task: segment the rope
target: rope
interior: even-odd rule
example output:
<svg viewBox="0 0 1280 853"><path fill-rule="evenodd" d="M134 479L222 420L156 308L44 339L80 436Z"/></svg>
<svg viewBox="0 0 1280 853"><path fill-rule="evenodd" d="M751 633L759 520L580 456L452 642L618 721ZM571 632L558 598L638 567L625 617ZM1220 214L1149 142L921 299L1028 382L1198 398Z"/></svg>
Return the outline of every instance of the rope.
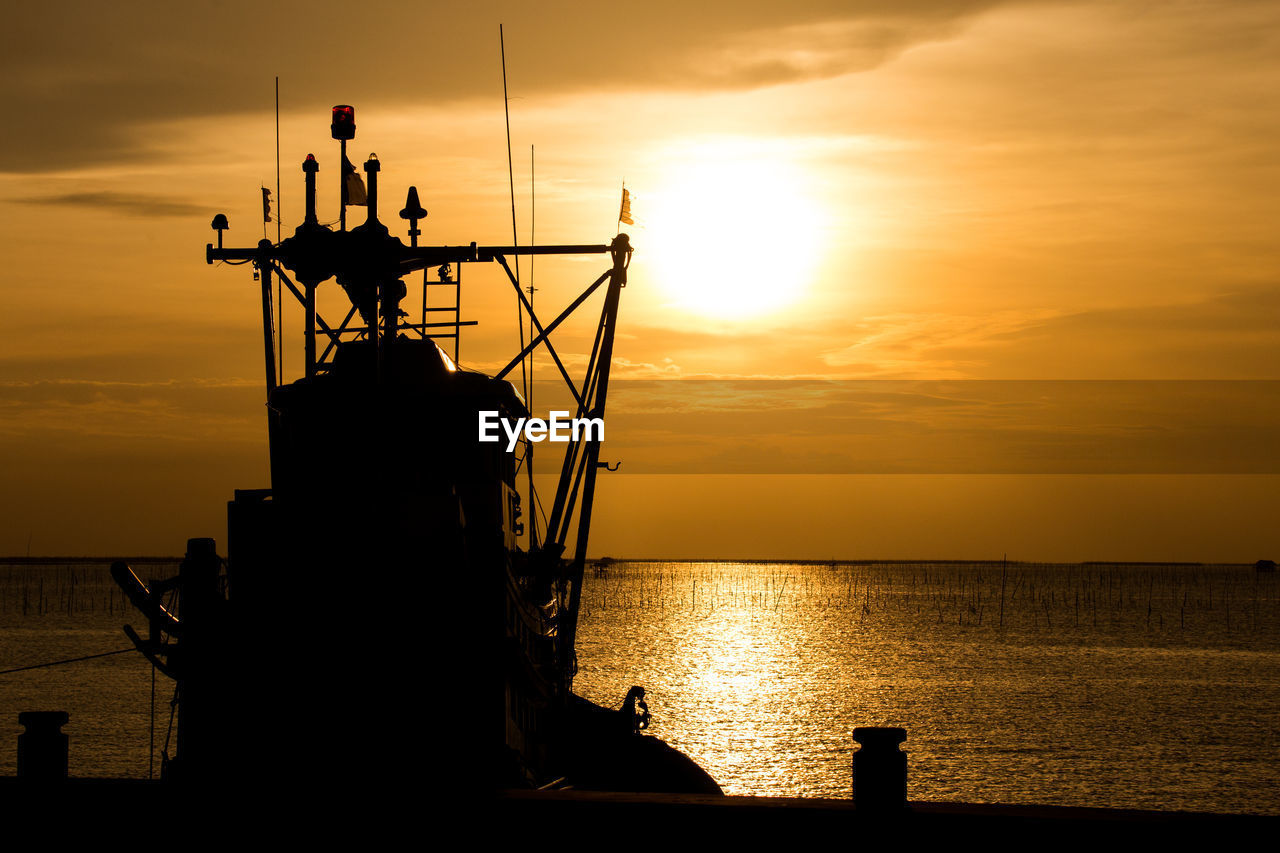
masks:
<svg viewBox="0 0 1280 853"><path fill-rule="evenodd" d="M132 646L131 647L114 651L49 662L24 666L6 670L0 671L0 675L4 675L18 672L38 669L99 658L121 654L136 651Z"/></svg>
<svg viewBox="0 0 1280 853"><path fill-rule="evenodd" d="M172 734L174 719L179 701L179 687L175 684L174 694L170 704L170 714L168 727L166 733L164 745L161 752L162 760L162 779L166 766L170 761L168 751Z"/></svg>
<svg viewBox="0 0 1280 853"><path fill-rule="evenodd" d="M534 494L534 501L538 511L541 516L543 525L543 530L548 531L549 525L544 506L539 495L535 489Z"/></svg>
<svg viewBox="0 0 1280 853"><path fill-rule="evenodd" d="M154 779L155 735L155 705L156 683L156 666L151 666L150 718L149 743L149 766L148 779Z"/></svg>

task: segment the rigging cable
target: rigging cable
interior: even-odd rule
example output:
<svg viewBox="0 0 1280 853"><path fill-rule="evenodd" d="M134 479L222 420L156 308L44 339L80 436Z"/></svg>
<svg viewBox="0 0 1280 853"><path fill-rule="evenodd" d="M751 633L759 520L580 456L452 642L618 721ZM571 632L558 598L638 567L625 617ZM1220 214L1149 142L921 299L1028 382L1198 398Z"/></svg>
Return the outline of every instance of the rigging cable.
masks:
<svg viewBox="0 0 1280 853"><path fill-rule="evenodd" d="M509 182L513 239L513 249L518 250L517 222L514 195L514 187L513 166L510 137L509 102L505 61L505 48L502 25L500 23L500 45L503 81L504 107L509 173ZM524 350L524 329L523 306L521 300L517 298L518 326L520 338L520 350ZM528 400L528 377L523 358L521 362L522 376L522 389L525 399ZM514 260L516 286L519 287L520 278L519 263L519 254L516 250Z"/></svg>
<svg viewBox="0 0 1280 853"><path fill-rule="evenodd" d="M39 669L88 660L121 654L135 650L132 646L128 648L55 661L18 667L6 670L0 671L0 675L4 675L19 672Z"/></svg>
<svg viewBox="0 0 1280 853"><path fill-rule="evenodd" d="M169 755L168 751L173 730L173 725L177 707L179 703L179 689L177 684L175 684L174 694L170 704L170 717L164 745L161 752L162 760L162 777L166 766L169 762Z"/></svg>
<svg viewBox="0 0 1280 853"><path fill-rule="evenodd" d="M502 67L504 103L504 116L506 132L513 241L515 278L516 288L520 289L520 262L517 221L514 193L514 173L510 132L509 99L505 59L505 47L503 27L500 23L500 48ZM526 359L521 357L522 392L532 415L530 371L526 367ZM520 352L525 349L525 335L523 311L523 305L517 292L517 325L519 332ZM533 479L532 462L533 449L530 443L526 443L526 455L528 463L527 473L532 500ZM537 540L536 514L530 509L530 547L535 547ZM533 322L532 302L530 302L530 340L533 336L532 329Z"/></svg>
<svg viewBox="0 0 1280 853"><path fill-rule="evenodd" d="M533 497L536 508L541 517L542 521L543 530L546 531L549 529L549 524L543 503L542 502L539 494L535 490Z"/></svg>

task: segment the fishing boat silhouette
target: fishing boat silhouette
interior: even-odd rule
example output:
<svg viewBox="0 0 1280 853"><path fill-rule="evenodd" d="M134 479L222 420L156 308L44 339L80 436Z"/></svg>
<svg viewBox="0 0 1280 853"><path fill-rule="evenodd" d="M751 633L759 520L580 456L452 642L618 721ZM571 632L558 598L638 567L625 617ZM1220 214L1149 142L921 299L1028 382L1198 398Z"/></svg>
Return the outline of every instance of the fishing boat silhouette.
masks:
<svg viewBox="0 0 1280 853"><path fill-rule="evenodd" d="M427 215L413 187L399 216L409 223L407 246L379 220L379 160L372 154L363 164L368 189L345 167L338 229L321 224L317 215L317 157L304 160L305 219L290 238L241 248L224 246L225 214L212 220L218 242L206 247L206 262L250 265L260 285L271 488L237 490L229 505L225 557L211 539L191 539L177 576L148 588L124 562L111 573L147 621L146 637L128 628L129 637L160 673L175 680L176 749L164 755L162 777L177 784L232 784L254 770L302 784L321 779L400 779L405 772L428 775L455 790L558 786L617 790L719 793L717 784L690 759L642 731L649 719L643 688L632 687L619 710L601 708L573 694L576 633L600 456L601 435L586 429L566 443L550 514L539 524L529 441L514 448L478 441L478 413L528 418L526 398L505 378L538 348L544 349L573 398L577 417L605 418L620 297L633 253L628 236L620 233L607 244L419 246L419 222ZM481 262L500 265L535 333L503 369L491 376L459 367L462 308L463 269ZM610 266L544 327L508 261L522 255L602 255ZM551 333L601 289L603 300L585 375L575 382L552 341ZM303 307L303 376L285 383L279 371L283 332L273 321L276 283ZM332 279L345 290L351 305L342 321L330 324L317 309L317 289ZM340 165L355 131L354 110L346 104L333 108L332 136L340 142ZM364 189L365 223L347 230L346 207L358 201ZM412 278L420 277L421 305L417 319L404 309ZM450 294L445 307L429 304L440 291Z"/></svg>

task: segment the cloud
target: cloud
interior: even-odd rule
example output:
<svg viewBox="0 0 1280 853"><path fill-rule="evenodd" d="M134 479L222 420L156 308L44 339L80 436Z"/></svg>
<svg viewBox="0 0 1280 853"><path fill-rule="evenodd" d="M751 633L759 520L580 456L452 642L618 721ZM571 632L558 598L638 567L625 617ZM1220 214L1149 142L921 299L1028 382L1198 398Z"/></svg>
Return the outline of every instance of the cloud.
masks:
<svg viewBox="0 0 1280 853"><path fill-rule="evenodd" d="M96 208L114 212L122 212L133 216L156 217L191 216L207 212L207 205L199 205L176 200L172 198L152 194L109 191L80 192L40 197L24 197L9 199L17 203L53 206L70 206Z"/></svg>
<svg viewBox="0 0 1280 853"><path fill-rule="evenodd" d="M1048 318L1041 324L1041 331L1047 334L1084 330L1097 333L1130 334L1146 331L1152 331L1182 334L1190 332L1219 333L1230 336L1245 336L1260 333L1280 338L1280 283L1272 286L1243 289L1209 296L1202 299L1173 304L1089 310Z"/></svg>
<svg viewBox="0 0 1280 853"><path fill-rule="evenodd" d="M620 379L640 379L675 378L681 376L681 367L670 358L663 358L661 363L645 362L637 362L620 357L613 360L611 371L611 376L615 376Z"/></svg>
<svg viewBox="0 0 1280 853"><path fill-rule="evenodd" d="M1019 333L1039 326L1058 312L1050 310L1009 310L980 315L925 313L866 317L855 325L855 341L847 346L822 353L825 364L866 375L884 377L961 378L972 374L973 369L987 365L992 357L988 350L1001 345L1007 346Z"/></svg>
<svg viewBox="0 0 1280 853"><path fill-rule="evenodd" d="M0 434L7 442L31 441L68 447L93 439L125 439L187 445L212 442L219 444L265 443L265 422L261 383L238 379L209 379L201 380L152 382L122 382L77 380L0 382Z"/></svg>
<svg viewBox="0 0 1280 853"><path fill-rule="evenodd" d="M929 41L954 37L962 31L965 16L962 12L955 17L916 16L900 12L866 19L840 19L757 30L735 34L709 46L705 56L691 60L689 69L681 69L685 85L731 89L750 88L834 77L874 69L890 61L911 46Z"/></svg>
<svg viewBox="0 0 1280 853"><path fill-rule="evenodd" d="M910 313L866 317L852 326L853 343L821 352L823 362L843 376L934 379L965 378L1049 378L1270 379L1280 377L1280 328L1273 319L1280 314L1280 287L1250 287L1169 304L1147 304L1079 310L1039 309L998 311L983 315Z"/></svg>
<svg viewBox="0 0 1280 853"><path fill-rule="evenodd" d="M675 381L621 381L612 388L607 424L609 454L626 459L630 473L962 473L1251 474L1280 472L1280 447L1273 438L1280 421L1280 381L932 381L904 380L800 381Z"/></svg>
<svg viewBox="0 0 1280 853"><path fill-rule="evenodd" d="M1023 330L1013 330L999 342L1005 349L1005 368L1014 376L1071 376L1079 378L1266 379L1280 378L1280 327L1274 321L1280 314L1280 293L1275 286L1244 288L1172 304L1151 304L1066 312Z"/></svg>
<svg viewBox="0 0 1280 853"><path fill-rule="evenodd" d="M204 6L135 0L111 5L84 1L71 4L24 4L8 17L0 51L0 90L9 116L19 116L24 128L0 139L5 171L36 172L148 158L161 141L146 135L158 122L192 117L268 112L272 106L274 76L281 75L284 109L343 101L365 105L461 102L495 98L501 90L497 24L505 21L506 55L513 97L545 97L567 91L742 89L871 69L918 42L953 35L966 19L999 3L994 0L902 4L880 0L856 5L830 0L689 3L659 0L639 11L618 5L589 8L568 0L539 3L481 2L463 5L369 2L358 11L335 0L272 4L235 0ZM366 29L354 24L356 18L380 23ZM424 45L432 61L423 66Z"/></svg>

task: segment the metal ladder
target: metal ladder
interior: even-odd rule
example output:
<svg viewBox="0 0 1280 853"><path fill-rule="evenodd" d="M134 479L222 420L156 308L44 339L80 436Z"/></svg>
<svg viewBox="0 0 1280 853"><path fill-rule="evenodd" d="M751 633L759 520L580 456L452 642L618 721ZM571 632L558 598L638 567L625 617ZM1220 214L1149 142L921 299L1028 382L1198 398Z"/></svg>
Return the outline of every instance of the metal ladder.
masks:
<svg viewBox="0 0 1280 853"><path fill-rule="evenodd" d="M436 280L431 280L433 269L423 269L423 288L421 330L424 338L439 339L453 339L453 359L456 365L459 356L460 330L462 325L475 325L475 321L463 322L460 318L461 290L461 264L454 270L447 264L435 269ZM428 295L432 287L453 287L453 305L429 307ZM427 316L441 313L452 314L452 320L441 322L427 322ZM451 331L432 331L435 329L451 329Z"/></svg>

